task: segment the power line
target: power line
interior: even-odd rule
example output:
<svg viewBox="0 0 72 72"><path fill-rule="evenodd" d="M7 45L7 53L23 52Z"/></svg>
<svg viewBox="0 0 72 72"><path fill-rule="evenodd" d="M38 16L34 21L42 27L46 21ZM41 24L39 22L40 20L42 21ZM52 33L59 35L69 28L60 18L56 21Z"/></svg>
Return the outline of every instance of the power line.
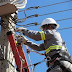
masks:
<svg viewBox="0 0 72 72"><path fill-rule="evenodd" d="M60 30L71 29L72 27L65 27L67 28L58 29L56 30Z"/></svg>
<svg viewBox="0 0 72 72"><path fill-rule="evenodd" d="M24 25L15 24L18 26L25 26L25 27L30 25L34 25L34 26L39 24L36 22L32 23L31 23Z"/></svg>
<svg viewBox="0 0 72 72"><path fill-rule="evenodd" d="M65 20L72 19L72 17L68 18L57 20L55 21L61 21Z"/></svg>
<svg viewBox="0 0 72 72"><path fill-rule="evenodd" d="M59 11L46 14L40 15L38 16L41 16L53 14L63 12L72 10L72 9L66 9L68 10L63 10Z"/></svg>
<svg viewBox="0 0 72 72"><path fill-rule="evenodd" d="M33 23L25 24L26 25L21 25L15 24L18 26L30 27L30 26L41 25L36 22ZM72 17L68 18L66 18L58 20L56 20L57 22L67 20L72 19Z"/></svg>
<svg viewBox="0 0 72 72"><path fill-rule="evenodd" d="M70 0L66 1L57 3L44 6L38 8L48 7L46 6L51 6L64 3L71 2L72 0Z"/></svg>
<svg viewBox="0 0 72 72"><path fill-rule="evenodd" d="M32 25L18 25L17 23L17 26L27 27L36 26L34 24Z"/></svg>
<svg viewBox="0 0 72 72"><path fill-rule="evenodd" d="M72 1L72 0L68 0L68 1L61 2L48 5L43 6L39 7L41 6L30 7L24 10L20 10L19 12L25 11L28 10L36 9L46 7L56 5L65 3L70 2Z"/></svg>
<svg viewBox="0 0 72 72"><path fill-rule="evenodd" d="M45 14L40 15L36 14L35 15L27 16L26 18L18 19L17 23L18 22L19 23L24 22L27 18L31 18L41 16L53 14L63 12L72 10L72 9L67 9L65 10L64 10L53 12ZM21 20L21 21L20 22L20 20Z"/></svg>

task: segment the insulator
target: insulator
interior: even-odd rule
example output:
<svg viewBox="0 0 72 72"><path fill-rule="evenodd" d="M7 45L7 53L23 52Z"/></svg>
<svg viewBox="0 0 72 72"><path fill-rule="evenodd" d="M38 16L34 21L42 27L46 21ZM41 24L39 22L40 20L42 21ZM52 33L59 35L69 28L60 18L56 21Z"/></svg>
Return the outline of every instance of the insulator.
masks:
<svg viewBox="0 0 72 72"><path fill-rule="evenodd" d="M36 14L33 16L37 17L40 15Z"/></svg>
<svg viewBox="0 0 72 72"><path fill-rule="evenodd" d="M37 9L40 7L38 6L34 7Z"/></svg>
<svg viewBox="0 0 72 72"><path fill-rule="evenodd" d="M33 24L38 25L38 23L36 22Z"/></svg>

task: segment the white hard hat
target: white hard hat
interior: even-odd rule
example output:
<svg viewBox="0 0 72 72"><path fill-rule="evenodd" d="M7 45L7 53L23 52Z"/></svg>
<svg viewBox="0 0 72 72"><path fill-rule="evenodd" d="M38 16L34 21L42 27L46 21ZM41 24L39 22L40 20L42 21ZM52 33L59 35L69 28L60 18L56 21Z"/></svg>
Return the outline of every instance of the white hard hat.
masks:
<svg viewBox="0 0 72 72"><path fill-rule="evenodd" d="M56 24L56 28L60 27L59 26L59 24L57 24L55 20L52 18L47 18L45 19L44 19L40 27L41 30L43 30L42 26L48 24L46 25L51 24Z"/></svg>

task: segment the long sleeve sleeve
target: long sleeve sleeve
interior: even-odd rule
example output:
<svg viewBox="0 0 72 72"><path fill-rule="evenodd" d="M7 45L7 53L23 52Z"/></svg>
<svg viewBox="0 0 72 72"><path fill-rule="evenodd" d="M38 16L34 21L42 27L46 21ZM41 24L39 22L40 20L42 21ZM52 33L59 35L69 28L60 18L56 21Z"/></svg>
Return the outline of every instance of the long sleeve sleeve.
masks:
<svg viewBox="0 0 72 72"><path fill-rule="evenodd" d="M36 40L37 41L41 40L41 36L39 31L36 31L24 29L23 32L23 34L32 39Z"/></svg>
<svg viewBox="0 0 72 72"><path fill-rule="evenodd" d="M43 43L39 45L30 41L27 41L26 43L27 47L28 45L31 49L39 51L45 50L44 44Z"/></svg>
<svg viewBox="0 0 72 72"><path fill-rule="evenodd" d="M38 32L40 31L36 31L24 29L23 32L23 34L32 39L33 39L37 41L49 39L53 36L52 33L53 35L52 31L47 31L43 32L45 31Z"/></svg>

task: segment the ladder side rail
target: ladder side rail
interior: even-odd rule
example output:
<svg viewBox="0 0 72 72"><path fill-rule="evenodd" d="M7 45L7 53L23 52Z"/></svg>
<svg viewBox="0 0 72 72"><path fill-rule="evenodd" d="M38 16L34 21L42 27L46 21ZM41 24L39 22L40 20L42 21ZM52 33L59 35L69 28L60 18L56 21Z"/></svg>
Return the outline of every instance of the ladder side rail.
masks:
<svg viewBox="0 0 72 72"><path fill-rule="evenodd" d="M20 72L21 66L21 62L20 58L17 47L16 48L16 43L13 35L11 31L9 32L7 32L8 38L8 39L10 43L11 48L14 55L15 60L17 67L19 70L19 72ZM23 72L23 70L21 71Z"/></svg>
<svg viewBox="0 0 72 72"><path fill-rule="evenodd" d="M24 52L22 48L22 45L19 45L17 46L19 54L25 62L23 63L23 67L25 67L28 71L29 72L30 72L30 70L28 66L27 60Z"/></svg>

